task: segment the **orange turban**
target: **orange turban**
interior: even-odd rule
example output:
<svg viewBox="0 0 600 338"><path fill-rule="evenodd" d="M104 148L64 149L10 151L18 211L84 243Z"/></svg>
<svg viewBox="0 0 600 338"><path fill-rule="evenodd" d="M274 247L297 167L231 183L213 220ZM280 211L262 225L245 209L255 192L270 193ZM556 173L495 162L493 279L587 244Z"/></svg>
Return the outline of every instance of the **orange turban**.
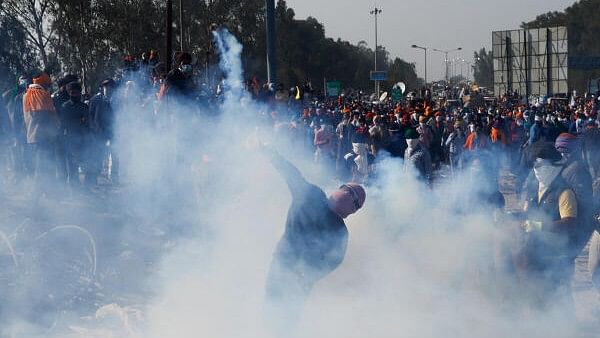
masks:
<svg viewBox="0 0 600 338"><path fill-rule="evenodd" d="M51 80L48 74L46 73L42 73L37 77L33 78L33 84L44 85L49 85L51 84Z"/></svg>
<svg viewBox="0 0 600 338"><path fill-rule="evenodd" d="M431 107L427 106L425 110L425 114L423 114L427 117L430 117L432 113L432 111Z"/></svg>

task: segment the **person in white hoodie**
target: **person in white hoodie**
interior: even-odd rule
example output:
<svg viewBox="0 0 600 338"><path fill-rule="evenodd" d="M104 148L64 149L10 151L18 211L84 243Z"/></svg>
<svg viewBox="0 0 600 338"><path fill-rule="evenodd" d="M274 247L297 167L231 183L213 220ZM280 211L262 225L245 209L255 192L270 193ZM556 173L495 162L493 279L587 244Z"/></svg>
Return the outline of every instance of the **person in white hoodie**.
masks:
<svg viewBox="0 0 600 338"><path fill-rule="evenodd" d="M413 128L405 130L405 137L408 147L405 151L404 161L405 170L410 170L411 166L418 171L419 177L429 183L431 182L432 176L432 163L430 154L428 150L421 142L419 138L419 133Z"/></svg>

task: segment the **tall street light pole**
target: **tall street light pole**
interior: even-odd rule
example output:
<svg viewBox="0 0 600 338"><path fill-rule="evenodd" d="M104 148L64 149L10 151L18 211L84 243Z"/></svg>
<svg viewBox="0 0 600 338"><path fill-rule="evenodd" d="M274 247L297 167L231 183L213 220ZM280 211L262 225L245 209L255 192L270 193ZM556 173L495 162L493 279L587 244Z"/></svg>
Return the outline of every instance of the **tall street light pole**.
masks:
<svg viewBox="0 0 600 338"><path fill-rule="evenodd" d="M172 26L173 22L172 15L173 8L172 7L172 0L167 0L166 9L167 13L166 24L166 67L167 74L171 70L172 62Z"/></svg>
<svg viewBox="0 0 600 338"><path fill-rule="evenodd" d="M450 77L451 79L456 76L457 76L458 70L458 66L457 64L460 60L461 59L457 57L450 60L451 68L451 72Z"/></svg>
<svg viewBox="0 0 600 338"><path fill-rule="evenodd" d="M276 43L275 20L275 0L266 0L266 20L267 42L267 73L268 83L276 84L277 80L277 76Z"/></svg>
<svg viewBox="0 0 600 338"><path fill-rule="evenodd" d="M377 71L377 64L378 42L378 15L383 12L382 11L382 10L376 7L369 13L374 16L375 22L375 39L374 60L374 71ZM378 98L380 97L380 93L379 82L378 80L375 80L375 92Z"/></svg>
<svg viewBox="0 0 600 338"><path fill-rule="evenodd" d="M464 64L465 63L467 67L466 70L467 74L467 78L465 78L469 81L471 80L473 67L473 63L465 60Z"/></svg>
<svg viewBox="0 0 600 338"><path fill-rule="evenodd" d="M458 48L450 50L446 50L434 49L431 50L436 51L442 53L446 56L444 58L445 68L445 79L447 83L449 80L449 65L448 54L452 52L461 51L462 49L462 47L458 47Z"/></svg>
<svg viewBox="0 0 600 338"><path fill-rule="evenodd" d="M424 73L425 87L427 87L427 52L428 48L426 47L422 47L414 44L410 47L418 49L422 49L424 52Z"/></svg>
<svg viewBox="0 0 600 338"><path fill-rule="evenodd" d="M183 0L179 0L179 16L180 36L180 51L183 52L184 50L184 37L183 18Z"/></svg>

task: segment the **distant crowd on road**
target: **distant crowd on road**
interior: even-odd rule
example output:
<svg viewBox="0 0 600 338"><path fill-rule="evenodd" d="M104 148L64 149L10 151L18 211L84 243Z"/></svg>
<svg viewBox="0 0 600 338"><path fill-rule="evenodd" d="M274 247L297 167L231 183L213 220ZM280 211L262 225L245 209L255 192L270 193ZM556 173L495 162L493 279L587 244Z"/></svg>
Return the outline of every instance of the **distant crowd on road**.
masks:
<svg viewBox="0 0 600 338"><path fill-rule="evenodd" d="M517 192L524 203L523 215L519 220L519 228L526 237L525 244L511 254L513 264L529 273L533 280L543 280L545 293L566 287L573 273L575 259L591 237L590 268L599 287L600 235L597 230L600 211L600 158L596 150L600 145L600 102L597 95L587 94L561 99L542 100L534 104L526 103L516 92L486 101L476 87L465 88L461 100L452 100L444 96L432 98L429 92L396 100L368 97L357 91L349 91L334 97L324 97L315 91L310 80L287 89L282 85L262 84L256 78L245 82L246 94L262 104L260 110L251 113L254 121L243 120L247 125L258 126L272 137L274 143L284 143L296 153L309 155L325 174L342 181L351 181L368 185L377 174L377 165L383 158L400 158L406 170L415 170L420 180L430 187L444 174L455 178L463 172L484 173L475 184L490 186L488 199L498 208L504 207L504 199L499 193L498 179L502 170L511 173L517 182ZM121 154L115 142L127 142L119 134L119 116L125 109L145 113L137 119L143 119L158 130L190 121L200 116L211 118L228 87L223 79L211 87L194 76L191 54L177 53L169 73L154 52L144 55L139 63L131 58L119 78L107 78L100 83L97 92L87 95L77 74L54 76L46 72L20 76L14 86L3 93L0 108L0 122L7 161L3 165L9 181L17 185L29 180L35 182L36 198L56 194L57 183L72 190L93 192L99 184L120 184ZM183 102L193 115L176 114L173 109L173 102Z"/></svg>

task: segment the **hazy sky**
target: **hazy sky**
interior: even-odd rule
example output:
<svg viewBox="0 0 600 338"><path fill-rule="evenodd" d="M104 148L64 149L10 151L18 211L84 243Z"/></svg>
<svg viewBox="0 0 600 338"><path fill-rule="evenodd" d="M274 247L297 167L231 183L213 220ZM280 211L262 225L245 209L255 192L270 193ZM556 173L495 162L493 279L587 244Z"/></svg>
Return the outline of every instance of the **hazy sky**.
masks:
<svg viewBox="0 0 600 338"><path fill-rule="evenodd" d="M410 62L415 62L419 76L424 77L424 54L422 50L410 48L412 44L444 50L462 47L463 51L454 54L454 57L460 57L472 62L474 51L484 47L489 50L491 46L491 32L497 30L518 29L521 22L534 19L538 14L556 10L563 10L572 4L575 0L463 0L459 1L437 0L420 0L412 1L390 0L369 1L359 0L287 0L288 6L294 9L297 18L302 19L312 15L324 24L327 36L356 42L365 40L372 49L374 45L374 18L369 13L376 4L383 10L378 19L379 25L379 45L384 46L390 53L392 57L398 56ZM443 54L428 50L428 80L443 79L444 73ZM468 66L464 65L465 77Z"/></svg>

